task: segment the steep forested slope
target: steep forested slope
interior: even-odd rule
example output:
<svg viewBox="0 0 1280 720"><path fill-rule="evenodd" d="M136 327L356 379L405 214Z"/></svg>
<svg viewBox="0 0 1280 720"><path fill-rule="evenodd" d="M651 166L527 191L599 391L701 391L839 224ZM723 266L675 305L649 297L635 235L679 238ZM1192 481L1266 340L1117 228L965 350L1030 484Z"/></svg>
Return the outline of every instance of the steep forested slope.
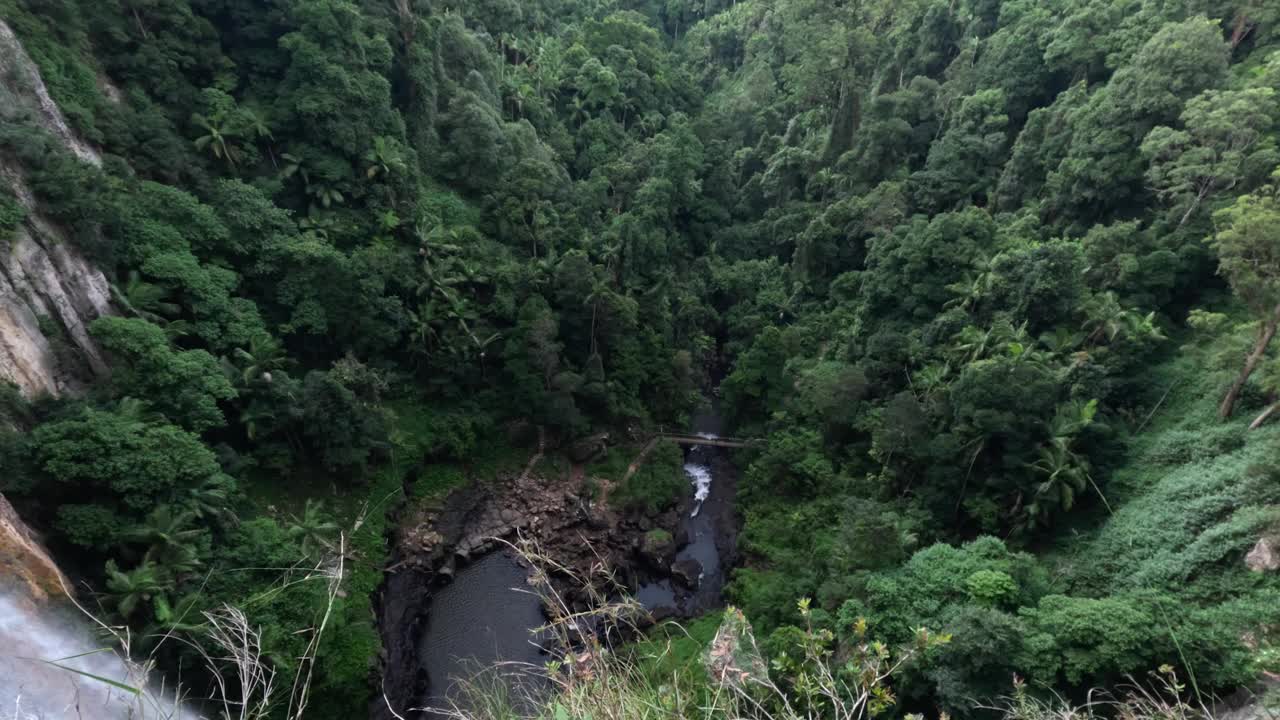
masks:
<svg viewBox="0 0 1280 720"><path fill-rule="evenodd" d="M1280 608L1275 575L1249 575L1239 560L1257 538L1276 531L1272 430L1246 431L1280 391L1271 339L1280 320L1279 11L1262 0L704 0L480 0L459 5L425 0L0 0L0 17L15 32L74 132L102 156L100 165L79 160L26 102L0 102L0 165L19 169L40 216L0 187L0 229L8 242L47 221L109 278L114 314L89 326L114 371L82 398L6 392L0 408L0 490L52 536L119 622L154 631L224 602L252 606L280 667L293 667L328 596L326 582L278 583L279 568L324 555L339 522L355 521L350 578L320 651L312 716L357 717L368 706L376 647L369 605L382 566L386 500L424 463L476 460L510 422L533 422L566 442L594 430L680 424L715 377L736 433L768 440L742 457L743 566L730 592L780 653L793 638L799 597L813 596L816 621L846 639L865 616L874 635L898 643L922 624L952 633L954 642L901 680L902 709L969 712L973 699L1005 693L1013 672L1068 691L1173 663L1208 688L1247 682ZM88 379L65 317L43 317L40 329L66 377ZM188 651L171 646L160 658L176 668Z"/></svg>

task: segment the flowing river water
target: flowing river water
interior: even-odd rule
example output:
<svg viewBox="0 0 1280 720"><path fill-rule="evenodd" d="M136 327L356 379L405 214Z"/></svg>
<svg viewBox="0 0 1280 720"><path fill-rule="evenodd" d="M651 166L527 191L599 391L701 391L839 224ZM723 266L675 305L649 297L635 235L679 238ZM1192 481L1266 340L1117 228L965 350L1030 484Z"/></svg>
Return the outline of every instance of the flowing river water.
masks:
<svg viewBox="0 0 1280 720"><path fill-rule="evenodd" d="M506 682L531 680L532 674L521 670L541 667L548 658L531 632L543 623L541 601L527 590L528 569L503 550L479 558L458 572L454 579L434 593L426 625L417 650L424 663L429 708L442 709L461 699L463 684L478 676L485 679L504 678ZM734 541L733 497L734 485L723 449L710 446L694 446L688 449L684 471L689 480L690 508L681 519L687 542L677 553L675 564L697 562L692 589L665 578L639 586L636 598L654 613L690 615L717 607L721 601L727 557L731 557ZM694 418L693 432L714 438L721 431L721 421L714 405Z"/></svg>

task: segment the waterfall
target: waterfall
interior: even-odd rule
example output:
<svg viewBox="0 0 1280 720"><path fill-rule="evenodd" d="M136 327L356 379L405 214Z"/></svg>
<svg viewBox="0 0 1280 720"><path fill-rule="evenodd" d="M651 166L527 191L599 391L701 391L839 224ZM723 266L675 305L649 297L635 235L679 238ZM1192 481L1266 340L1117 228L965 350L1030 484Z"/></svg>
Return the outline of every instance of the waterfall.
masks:
<svg viewBox="0 0 1280 720"><path fill-rule="evenodd" d="M689 477L694 488L694 498L696 503L690 517L696 517L700 511L703 503L710 494L712 482L712 475L710 470L707 466L695 463L686 463L683 470Z"/></svg>
<svg viewBox="0 0 1280 720"><path fill-rule="evenodd" d="M21 519L4 496L0 494L0 720L197 720L198 714L174 701L174 693L150 687L114 650L118 645L98 639L98 628L65 598L70 584L35 534ZM143 691L132 693L126 687L144 687Z"/></svg>
<svg viewBox="0 0 1280 720"><path fill-rule="evenodd" d="M710 494L713 477L709 467L700 463L691 462L684 464L684 471L689 477L694 489L694 498L696 503L690 517L696 517L700 511L704 502ZM714 433L704 432L698 432L697 436L706 439L718 439L718 435ZM691 450L691 455L697 451L701 446L694 446Z"/></svg>
<svg viewBox="0 0 1280 720"><path fill-rule="evenodd" d="M76 720L83 718L111 720L196 720L202 716L170 700L172 694L156 689L134 693L111 684L107 680L131 687L143 685L125 662L103 642L98 640L89 620L71 609L36 603L10 592L0 595L0 718L7 720Z"/></svg>

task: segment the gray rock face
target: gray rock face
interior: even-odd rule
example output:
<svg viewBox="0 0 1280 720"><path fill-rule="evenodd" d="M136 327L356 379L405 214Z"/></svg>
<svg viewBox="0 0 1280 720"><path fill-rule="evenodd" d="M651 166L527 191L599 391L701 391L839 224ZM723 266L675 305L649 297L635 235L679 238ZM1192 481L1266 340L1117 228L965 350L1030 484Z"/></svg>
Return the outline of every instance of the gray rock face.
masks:
<svg viewBox="0 0 1280 720"><path fill-rule="evenodd" d="M12 30L4 21L0 19L0 84L13 95L19 106L33 114L36 122L62 142L64 146L82 160L97 166L101 166L101 159L98 153L86 143L77 138L49 93L37 67L32 61ZM20 108L6 108L6 114Z"/></svg>
<svg viewBox="0 0 1280 720"><path fill-rule="evenodd" d="M671 568L672 576L679 582L689 589L697 589L701 582L701 578L703 569L701 564L695 559L691 558L687 558L678 561L673 564Z"/></svg>
<svg viewBox="0 0 1280 720"><path fill-rule="evenodd" d="M1275 541L1265 537L1260 539L1246 556L1245 562L1249 569L1258 572L1264 572L1280 570L1280 549Z"/></svg>
<svg viewBox="0 0 1280 720"><path fill-rule="evenodd" d="M107 374L108 365L87 331L88 323L110 311L110 288L104 275L73 247L65 232L44 216L14 159L0 155L0 182L9 189L28 213L25 222L10 238L0 238L0 379L15 383L27 397L78 392L90 380ZM0 111L0 119L15 118L38 124L83 161L100 166L99 154L74 134L50 96L36 68L9 27L0 20L0 90L12 103Z"/></svg>

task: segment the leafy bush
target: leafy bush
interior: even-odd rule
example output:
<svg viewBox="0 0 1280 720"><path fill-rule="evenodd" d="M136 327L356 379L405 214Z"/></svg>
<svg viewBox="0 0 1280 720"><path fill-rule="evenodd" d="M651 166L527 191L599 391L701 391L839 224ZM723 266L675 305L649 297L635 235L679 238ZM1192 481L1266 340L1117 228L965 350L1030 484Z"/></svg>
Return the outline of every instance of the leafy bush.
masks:
<svg viewBox="0 0 1280 720"><path fill-rule="evenodd" d="M33 448L37 467L60 485L60 491L82 499L87 495L97 495L138 511L149 509L178 490L197 487L222 475L214 454L201 443L198 437L173 425L141 419L123 413L84 409L77 415L42 425L33 432Z"/></svg>
<svg viewBox="0 0 1280 720"><path fill-rule="evenodd" d="M975 572L965 580L965 588L972 599L979 604L990 606L1007 606L1016 600L1019 588L1015 580L1006 573L993 570L983 569Z"/></svg>
<svg viewBox="0 0 1280 720"><path fill-rule="evenodd" d="M8 192L0 189L0 248L5 247L17 228L21 226L26 217L26 209Z"/></svg>
<svg viewBox="0 0 1280 720"><path fill-rule="evenodd" d="M1159 617L1139 598L1119 596L1096 599L1052 595L1043 598L1037 606L1023 609L1021 615L1027 624L1024 654L1018 662L1032 678L1051 685L1063 679L1076 686L1087 680L1111 680L1159 663L1171 648L1170 638Z"/></svg>
<svg viewBox="0 0 1280 720"><path fill-rule="evenodd" d="M636 472L611 491L610 499L621 507L638 508L655 511L671 506L690 494L690 481L683 469L684 457L681 448L675 443L668 441L660 441Z"/></svg>
<svg viewBox="0 0 1280 720"><path fill-rule="evenodd" d="M1160 465L1171 466L1204 461L1232 452L1242 447L1246 441L1245 429L1236 424L1230 424L1188 429L1170 430L1161 434L1157 440L1152 443L1146 457L1151 461Z"/></svg>

